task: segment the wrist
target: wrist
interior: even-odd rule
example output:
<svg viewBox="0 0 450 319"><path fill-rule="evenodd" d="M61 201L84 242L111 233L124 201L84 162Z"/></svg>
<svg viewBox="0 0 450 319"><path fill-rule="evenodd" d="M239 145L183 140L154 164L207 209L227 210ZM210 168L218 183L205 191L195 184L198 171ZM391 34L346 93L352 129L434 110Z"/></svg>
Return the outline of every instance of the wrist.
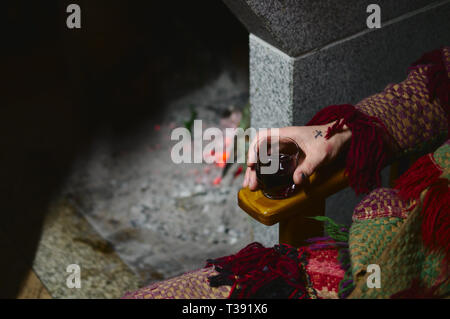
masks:
<svg viewBox="0 0 450 319"><path fill-rule="evenodd" d="M351 140L352 134L351 130L346 126L348 125L344 125L342 131L341 131L336 134L335 135L339 141L341 145L343 145L347 143L347 142Z"/></svg>
<svg viewBox="0 0 450 319"><path fill-rule="evenodd" d="M352 134L351 130L346 126L348 125L344 125L341 131L337 132L327 139L327 141L329 144L328 148L332 156L333 157L334 157L339 154L343 147L351 140ZM333 126L336 122L332 122L325 125L324 126L324 131L327 132L329 128Z"/></svg>

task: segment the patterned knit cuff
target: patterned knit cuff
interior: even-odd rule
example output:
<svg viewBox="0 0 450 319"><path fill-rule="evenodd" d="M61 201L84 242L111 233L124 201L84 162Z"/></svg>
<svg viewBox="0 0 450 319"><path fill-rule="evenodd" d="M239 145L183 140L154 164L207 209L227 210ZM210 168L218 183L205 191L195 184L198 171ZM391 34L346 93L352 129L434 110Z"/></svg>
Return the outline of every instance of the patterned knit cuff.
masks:
<svg viewBox="0 0 450 319"><path fill-rule="evenodd" d="M443 142L448 133L448 119L450 84L449 76L450 72L450 48L443 48L426 54L409 68L409 73L407 79L397 84L389 84L384 91L369 97L356 104L356 108L364 114L378 118L383 123L396 146L399 154L420 150L427 144L437 139L436 146Z"/></svg>

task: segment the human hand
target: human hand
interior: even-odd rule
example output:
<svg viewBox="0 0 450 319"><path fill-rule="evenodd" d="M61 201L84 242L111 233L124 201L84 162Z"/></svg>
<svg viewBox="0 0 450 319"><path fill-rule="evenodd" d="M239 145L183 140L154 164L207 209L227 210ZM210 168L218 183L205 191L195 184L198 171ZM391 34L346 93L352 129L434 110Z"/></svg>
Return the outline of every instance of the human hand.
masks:
<svg viewBox="0 0 450 319"><path fill-rule="evenodd" d="M329 124L314 126L295 126L279 128L279 136L283 136L291 138L297 143L304 153L305 157L300 159L297 167L294 172L293 177L294 183L298 185L302 183L311 176L316 169L322 165L335 159L345 144L351 137L351 132L345 125L343 131L335 134L328 139L325 139L326 132L335 122ZM257 140L270 134L270 130L265 130L257 134L250 144L247 159L247 168L244 179L243 187L248 187L253 191L258 190L258 184L255 171L256 155L254 151Z"/></svg>

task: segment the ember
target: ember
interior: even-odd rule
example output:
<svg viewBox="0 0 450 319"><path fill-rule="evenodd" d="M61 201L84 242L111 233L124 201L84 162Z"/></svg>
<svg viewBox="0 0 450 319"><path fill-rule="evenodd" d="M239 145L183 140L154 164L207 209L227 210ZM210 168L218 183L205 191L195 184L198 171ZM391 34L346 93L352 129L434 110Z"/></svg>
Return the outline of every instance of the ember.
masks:
<svg viewBox="0 0 450 319"><path fill-rule="evenodd" d="M222 154L218 153L216 156L216 162L215 160L216 166L223 168L226 166L226 162L229 156L229 153L225 151L226 152L220 153Z"/></svg>
<svg viewBox="0 0 450 319"><path fill-rule="evenodd" d="M235 178L239 176L242 172L243 170L243 166L239 166L237 170L235 171L234 176Z"/></svg>

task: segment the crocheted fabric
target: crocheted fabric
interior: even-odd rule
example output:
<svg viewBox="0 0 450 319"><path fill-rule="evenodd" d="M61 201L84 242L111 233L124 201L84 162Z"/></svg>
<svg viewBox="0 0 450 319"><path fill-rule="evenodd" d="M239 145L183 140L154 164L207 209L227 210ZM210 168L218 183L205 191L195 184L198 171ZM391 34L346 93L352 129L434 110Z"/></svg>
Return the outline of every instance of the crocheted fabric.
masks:
<svg viewBox="0 0 450 319"><path fill-rule="evenodd" d="M338 289L340 281L344 278L344 272L338 260L338 249L333 248L331 249L310 250L310 255L308 263L306 267L306 271L309 277L311 284L319 298L328 299L338 299Z"/></svg>
<svg viewBox="0 0 450 319"><path fill-rule="evenodd" d="M440 177L445 179L450 180L450 139L449 139L432 155L435 162L442 170Z"/></svg>
<svg viewBox="0 0 450 319"><path fill-rule="evenodd" d="M448 131L448 103L450 68L450 47L444 47L426 54L411 66L407 79L397 84L389 84L384 91L364 99L356 105L357 109L365 114L375 117L382 121L395 142L398 151L405 153L419 149L428 141L435 140L437 136L444 140ZM438 79L440 83L436 84L434 79Z"/></svg>
<svg viewBox="0 0 450 319"><path fill-rule="evenodd" d="M352 219L355 221L360 221L380 217L395 217L403 219L406 218L411 207L415 205L415 201L404 201L399 199L397 195L397 191L389 188L379 188L368 195L355 207Z"/></svg>
<svg viewBox="0 0 450 319"><path fill-rule="evenodd" d="M340 266L338 259L339 247L329 247L322 249L315 248L311 249L305 247L301 249L303 258L297 261L300 278L291 277L292 283L286 283L281 276L272 276L268 282L264 272L258 272L258 265L253 262L249 264L249 273L254 279L250 288L261 284L260 288L248 294L241 294L243 281L237 281L235 286L234 281L218 283L218 278L226 278L212 267L207 267L170 279L147 286L136 291L125 294L123 298L128 299L208 299L244 298L299 298L303 299L332 298L338 298L338 286L344 275L344 271ZM278 248L298 250L286 245L280 245L273 248L265 248L257 243L252 243L237 254L249 251L248 247L255 249L263 249L267 252L273 252ZM283 263L282 259L277 258L265 270L266 272L273 271L272 267L279 263ZM334 241L326 240L327 245L333 246Z"/></svg>
<svg viewBox="0 0 450 319"><path fill-rule="evenodd" d="M226 256L212 260L208 260L207 266L214 265L218 275L209 277L210 286L215 287L225 285L232 285L229 298L285 298L302 299L309 298L310 293L310 284L308 279L305 275L305 264L309 255L305 248L296 248L282 243L271 248L267 248L256 242L250 244L234 255Z"/></svg>
<svg viewBox="0 0 450 319"><path fill-rule="evenodd" d="M349 239L351 269L345 275L352 278L353 290L349 297L354 298L425 297L443 297L450 292L448 254L449 256L450 206L448 179L450 159L450 145L449 140L432 154L426 155L424 159L433 159L425 166L413 166L399 179L401 183L398 189L377 189L364 198L355 209ZM369 288L367 284L367 268L368 264L378 264L381 270L381 288ZM414 190L405 193L416 194L417 184L421 189L418 197L401 198L398 193L404 193L404 189ZM431 174L431 170L439 173L434 178L426 179L427 183L422 183L423 178ZM426 205L426 199L431 192L432 205ZM435 187L441 191L432 193ZM424 163L419 158L418 163Z"/></svg>
<svg viewBox="0 0 450 319"><path fill-rule="evenodd" d="M448 184L450 173L450 145L449 140L432 154L428 154L418 159L396 182L395 188L399 190L398 195L405 199L410 198L418 200L426 189L426 193L422 200L423 206L421 210L423 219L421 229L423 242L429 249L434 250L442 249L445 253L447 261L450 261L450 189Z"/></svg>
<svg viewBox="0 0 450 319"><path fill-rule="evenodd" d="M432 140L439 136L443 139L447 136L447 115L444 109L440 104L440 101L431 98L432 96L427 86L428 79L427 77L429 66L425 65L421 65L416 68L411 70L406 80L397 84L391 84L386 87L384 91L369 97L356 104L356 108L365 114L376 117L383 122L391 137L394 139L397 150L403 152L408 152L420 149L425 142Z"/></svg>
<svg viewBox="0 0 450 319"><path fill-rule="evenodd" d="M122 297L125 299L224 299L228 297L231 288L230 286L210 287L208 280L208 277L213 276L218 274L213 267L207 267L191 272L186 273L180 276L150 285L133 292L129 292Z"/></svg>
<svg viewBox="0 0 450 319"><path fill-rule="evenodd" d="M423 245L420 234L420 228L421 224L420 211L419 207L412 211L409 217L400 225L387 233L391 234L389 239L380 241L382 248L378 251L369 251L360 253L360 255L352 255L352 259L359 262L353 267L354 271L353 276L355 287L349 298L388 298L397 293L408 289L415 280L419 280L422 287L439 287L435 295L437 298L443 296L450 291L450 287L448 281L448 266L443 265L443 259L442 255L429 252ZM380 266L381 272L381 288L369 288L367 284L369 273L366 273L366 268L368 264L376 264ZM416 296L421 298L420 291L416 291ZM355 240L351 235L350 240L351 242Z"/></svg>

